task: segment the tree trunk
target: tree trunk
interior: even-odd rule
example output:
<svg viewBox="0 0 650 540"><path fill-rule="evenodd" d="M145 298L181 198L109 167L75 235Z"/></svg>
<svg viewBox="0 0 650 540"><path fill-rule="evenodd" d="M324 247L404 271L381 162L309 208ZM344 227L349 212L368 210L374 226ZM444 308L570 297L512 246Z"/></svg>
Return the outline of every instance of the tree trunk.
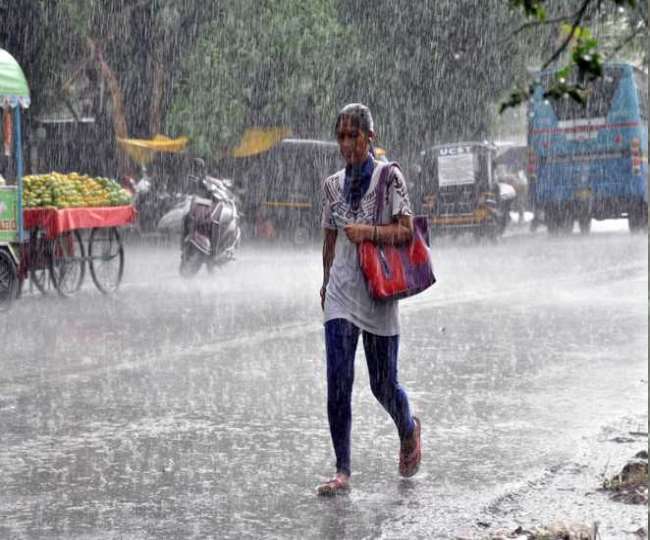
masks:
<svg viewBox="0 0 650 540"><path fill-rule="evenodd" d="M150 135L153 136L161 132L161 115L164 79L164 68L163 63L154 58L151 58L152 70L152 90L150 110L149 121L149 125Z"/></svg>
<svg viewBox="0 0 650 540"><path fill-rule="evenodd" d="M128 126L125 111L123 93L116 75L104 59L102 53L97 47L95 41L89 38L88 40L89 46L93 52L99 68L100 73L107 85L110 93L112 106L111 111L113 122L113 129L116 138L128 138ZM129 164L128 157L118 144L116 145L118 162L118 176L126 175L129 170Z"/></svg>

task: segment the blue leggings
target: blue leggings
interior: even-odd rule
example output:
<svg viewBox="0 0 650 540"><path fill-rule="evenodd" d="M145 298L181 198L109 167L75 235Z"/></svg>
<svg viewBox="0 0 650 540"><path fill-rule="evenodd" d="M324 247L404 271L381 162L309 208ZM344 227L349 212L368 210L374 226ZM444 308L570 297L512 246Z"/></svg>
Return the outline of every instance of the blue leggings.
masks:
<svg viewBox="0 0 650 540"><path fill-rule="evenodd" d="M327 365L328 401L327 405L330 430L336 457L336 471L350 475L351 402L354 375L354 360L360 331L358 327L345 319L333 319L325 323L325 338ZM410 411L407 395L398 382L397 371L399 336L379 336L363 331L363 343L368 369L371 389L374 395L395 422L401 441L411 434L415 426Z"/></svg>

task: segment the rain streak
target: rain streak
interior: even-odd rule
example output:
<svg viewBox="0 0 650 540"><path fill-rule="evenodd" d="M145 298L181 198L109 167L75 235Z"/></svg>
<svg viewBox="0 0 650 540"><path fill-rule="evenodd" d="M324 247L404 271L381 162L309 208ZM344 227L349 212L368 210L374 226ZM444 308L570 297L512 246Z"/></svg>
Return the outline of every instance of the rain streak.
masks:
<svg viewBox="0 0 650 540"><path fill-rule="evenodd" d="M0 537L17 539L288 538L622 539L647 537L648 485L648 4L631 0L378 0L251 0L216 2L189 0L0 1ZM430 264L436 281L414 295ZM397 295L380 300L374 279ZM346 384L351 384L351 410L345 406Z"/></svg>

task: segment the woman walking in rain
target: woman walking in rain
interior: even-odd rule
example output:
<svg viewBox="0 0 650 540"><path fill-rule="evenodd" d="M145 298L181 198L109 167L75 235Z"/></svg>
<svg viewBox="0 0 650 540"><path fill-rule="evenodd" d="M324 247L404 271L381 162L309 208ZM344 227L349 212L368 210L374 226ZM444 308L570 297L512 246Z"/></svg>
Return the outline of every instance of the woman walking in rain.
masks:
<svg viewBox="0 0 650 540"><path fill-rule="evenodd" d="M348 104L339 113L335 124L336 138L347 167L324 180L322 224L324 229L323 262L324 279L320 294L324 317L327 370L327 407L330 430L336 458L336 474L334 478L318 486L317 493L325 497L349 490L351 471L350 453L351 443L351 402L354 373L354 360L360 332L362 340L373 394L395 422L400 441L399 473L408 478L417 472L421 458L420 421L411 414L407 394L398 382L397 372L399 337L398 301L376 301L370 297L358 262L357 244L367 240L377 243L397 245L411 240L413 226L406 185L399 168L393 167L388 178L385 202L380 224L374 226L375 192L381 169L388 165L374 159L372 147L374 128L370 110L363 104Z"/></svg>

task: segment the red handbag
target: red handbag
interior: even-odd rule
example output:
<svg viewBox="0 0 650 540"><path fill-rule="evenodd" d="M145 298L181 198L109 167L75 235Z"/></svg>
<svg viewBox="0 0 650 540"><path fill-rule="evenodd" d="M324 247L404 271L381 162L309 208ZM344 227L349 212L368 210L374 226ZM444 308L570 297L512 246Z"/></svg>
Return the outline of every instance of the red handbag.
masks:
<svg viewBox="0 0 650 540"><path fill-rule="evenodd" d="M378 245L370 241L364 241L358 247L359 262L371 297L377 300L394 300L409 297L426 289L436 282L429 247L429 224L426 216L414 216L413 221L413 234L410 242L398 246L386 245ZM383 166L376 189L376 209L374 223L379 224L381 219L388 176L393 166L399 167L396 162Z"/></svg>

